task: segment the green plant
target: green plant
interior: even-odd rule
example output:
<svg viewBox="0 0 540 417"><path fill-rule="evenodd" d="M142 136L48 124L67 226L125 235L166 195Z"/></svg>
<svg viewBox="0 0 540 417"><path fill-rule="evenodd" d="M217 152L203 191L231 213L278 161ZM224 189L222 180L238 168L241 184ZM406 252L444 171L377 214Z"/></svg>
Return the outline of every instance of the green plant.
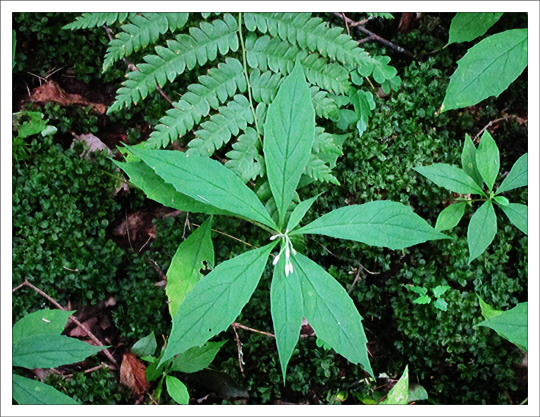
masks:
<svg viewBox="0 0 540 417"><path fill-rule="evenodd" d="M458 68L452 76L440 112L474 105L488 97L497 96L507 88L523 71L527 65L527 51L528 31L526 28L509 30L488 37L472 47L458 63ZM450 29L448 45L457 42L469 42L486 33L489 28L498 21L503 13L457 13L453 20Z"/></svg>
<svg viewBox="0 0 540 417"><path fill-rule="evenodd" d="M44 115L38 111L34 111L24 110L24 111L13 113L12 126L13 130L16 131L16 135L13 137L12 148L13 157L16 162L23 161L28 159L28 145L25 140L28 137L39 133L43 136L52 135L57 132L57 128L54 126L48 125L48 120L43 119Z"/></svg>
<svg viewBox="0 0 540 417"><path fill-rule="evenodd" d="M444 293L452 287L448 286L441 286L439 285L432 289L433 293L436 299L434 303L435 307L443 311L447 311L447 302L441 298ZM412 286L404 286L409 290L419 295L419 297L414 300L413 303L418 304L431 304L432 298L427 295L428 289L424 287Z"/></svg>
<svg viewBox="0 0 540 417"><path fill-rule="evenodd" d="M185 296L173 318L173 328L160 365L177 354L204 343L230 325L248 301L256 287L272 250L279 242L282 248L272 263L275 267L271 288L271 309L283 376L298 339L302 318L306 317L321 339L353 363L360 363L373 376L367 355L366 340L359 313L343 288L322 268L295 249L306 234L317 234L363 242L372 245L400 249L430 240L448 238L436 231L408 207L396 202L380 201L346 207L333 211L302 227L296 228L318 196L293 204L294 194L309 158L315 134L315 115L308 86L299 59L293 70L283 83L269 108L264 127L263 151L270 189L275 204L264 207L257 195L232 172L216 161L188 153L127 147L127 163L117 163L149 196L163 204L182 210L216 215L229 214L250 221L271 233L271 243L222 263L198 281ZM200 258L196 270L200 269Z"/></svg>
<svg viewBox="0 0 540 417"><path fill-rule="evenodd" d="M101 346L97 347L59 334L63 331L68 318L75 311L50 310L46 309L32 313L24 317L13 326L12 364L16 367L21 367L29 369L57 367L61 365L79 362L105 348ZM38 405L47 404L79 404L76 401L48 385L13 373L13 397L18 404Z"/></svg>
<svg viewBox="0 0 540 417"><path fill-rule="evenodd" d="M440 231L450 229L456 226L464 215L465 207L475 201L480 201L484 202L472 217L468 227L467 236L469 247L469 263L483 253L492 242L497 231L497 221L493 204L497 205L503 211L510 221L524 233L527 234L527 206L522 204L510 203L507 198L498 194L527 185L528 154L524 155L517 160L508 175L495 191L493 187L499 172L500 161L498 148L491 136L486 130L482 136L478 150L468 135L466 136L462 153L462 169L446 164L440 163L414 169L440 186L459 194L479 194L482 198L475 200L464 197L459 197L456 203L449 206L440 213L435 228ZM485 182L486 192L482 187Z"/></svg>

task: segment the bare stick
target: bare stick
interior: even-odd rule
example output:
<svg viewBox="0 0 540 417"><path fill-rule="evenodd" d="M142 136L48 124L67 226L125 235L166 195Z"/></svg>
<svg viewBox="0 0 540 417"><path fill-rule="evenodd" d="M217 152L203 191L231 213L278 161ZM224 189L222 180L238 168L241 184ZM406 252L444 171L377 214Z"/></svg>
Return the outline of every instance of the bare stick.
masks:
<svg viewBox="0 0 540 417"><path fill-rule="evenodd" d="M15 289L18 289L23 286L31 288L44 297L57 307L59 309L63 311L67 310L64 308L51 297L47 294L41 290L30 283L26 280L19 286ZM91 331L84 325L77 320L74 316L70 316L69 320L73 321L78 327L85 331L90 338L99 346L104 346ZM116 367L118 367L118 363L107 349L103 349L102 351Z"/></svg>
<svg viewBox="0 0 540 417"><path fill-rule="evenodd" d="M101 364L95 367L85 370L84 371L85 374L87 374L98 370L104 367L109 368L110 368L107 364L103 363L101 363ZM64 378L71 378L75 375L73 374L66 374L68 375L63 375ZM51 370L55 371L54 369Z"/></svg>
<svg viewBox="0 0 540 417"><path fill-rule="evenodd" d="M515 119L519 124L528 123L528 119L526 118L524 119L519 117L515 115L507 115L503 117L492 121L491 121L475 136L474 140L477 144L478 143L480 139L480 137L484 131L492 126L497 123L511 119Z"/></svg>
<svg viewBox="0 0 540 417"><path fill-rule="evenodd" d="M240 370L242 375L245 376L244 374L243 363L243 358L242 343L241 343L235 326L233 326L233 330L235 334L236 344L237 342L238 357L238 361Z"/></svg>
<svg viewBox="0 0 540 417"><path fill-rule="evenodd" d="M234 322L230 325L234 328L233 329L237 328L241 328L249 331L254 332L265 335L269 337L275 337L273 334L262 331L255 329L250 328L239 323L235 322Z"/></svg>

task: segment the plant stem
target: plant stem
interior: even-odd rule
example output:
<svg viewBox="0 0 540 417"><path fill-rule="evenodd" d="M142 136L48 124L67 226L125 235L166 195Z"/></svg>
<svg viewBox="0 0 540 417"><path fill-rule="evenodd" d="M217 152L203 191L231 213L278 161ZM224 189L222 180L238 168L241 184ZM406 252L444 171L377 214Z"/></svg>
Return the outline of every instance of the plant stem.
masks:
<svg viewBox="0 0 540 417"><path fill-rule="evenodd" d="M252 92L252 88L249 80L249 76L247 70L247 64L246 51L242 31L242 13L239 13L238 20L238 27L240 42L242 50L243 63L245 79L246 79L249 101L250 105L253 115L259 143L262 151L262 142L261 135L255 110L253 103Z"/></svg>

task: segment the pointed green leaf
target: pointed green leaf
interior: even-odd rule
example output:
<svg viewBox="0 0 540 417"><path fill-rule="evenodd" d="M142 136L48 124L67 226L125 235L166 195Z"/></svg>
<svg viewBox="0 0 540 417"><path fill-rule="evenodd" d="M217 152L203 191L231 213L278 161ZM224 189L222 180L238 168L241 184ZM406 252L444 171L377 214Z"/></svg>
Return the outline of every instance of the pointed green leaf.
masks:
<svg viewBox="0 0 540 417"><path fill-rule="evenodd" d="M489 189L491 191L499 171L500 163L499 150L495 142L487 130L485 130L481 138L476 155L476 162L478 170Z"/></svg>
<svg viewBox="0 0 540 417"><path fill-rule="evenodd" d="M527 65L527 51L528 29L514 29L490 36L472 47L458 63L458 68L451 77L442 106L442 111L461 108L474 105L488 97L493 96L497 97L502 92L521 74Z"/></svg>
<svg viewBox="0 0 540 417"><path fill-rule="evenodd" d="M443 311L447 311L447 307L448 305L446 301L440 298L437 298L434 303L434 307L435 307Z"/></svg>
<svg viewBox="0 0 540 417"><path fill-rule="evenodd" d="M273 195L277 204L279 215L279 226L283 227L286 213L301 176L309 160L314 139L315 119L315 113L312 104L310 90L299 61L297 61L293 70L282 84L274 101L269 107L264 129L265 135L263 146L267 173Z"/></svg>
<svg viewBox="0 0 540 417"><path fill-rule="evenodd" d="M488 327L494 330L502 337L517 345L527 351L528 349L528 302L516 304L517 306L509 310L505 311L474 326L474 327L483 326Z"/></svg>
<svg viewBox="0 0 540 417"><path fill-rule="evenodd" d="M166 385L168 394L175 400L178 404L185 405L189 404L189 394L186 387L178 378L168 375L166 377Z"/></svg>
<svg viewBox="0 0 540 417"><path fill-rule="evenodd" d="M352 86L349 93L349 98L354 107L357 118L357 122L356 126L360 137L364 132L367 128L369 119L371 112L375 107L372 93L360 90L357 90Z"/></svg>
<svg viewBox="0 0 540 417"><path fill-rule="evenodd" d="M226 340L219 342L208 342L201 347L197 346L191 348L177 356L172 363L170 371L177 371L187 373L193 373L201 370L209 366L221 348L226 342Z"/></svg>
<svg viewBox="0 0 540 417"><path fill-rule="evenodd" d="M414 170L428 178L436 184L449 190L461 194L476 194L485 195L480 186L476 184L474 180L462 170L457 167L451 165L440 163L427 166L415 167Z"/></svg>
<svg viewBox="0 0 540 417"><path fill-rule="evenodd" d="M454 43L469 42L486 33L488 29L494 25L504 13L496 13L476 12L474 13L457 13L455 17L452 20L449 32L449 40L448 45Z"/></svg>
<svg viewBox="0 0 540 417"><path fill-rule="evenodd" d="M435 229L439 231L447 230L451 229L457 225L460 221L464 214L465 208L467 204L466 202L459 202L450 205L443 210L439 215L436 222Z"/></svg>
<svg viewBox="0 0 540 417"><path fill-rule="evenodd" d="M132 347L131 350L132 353L140 357L145 356L151 356L155 354L157 348L157 344L155 336L153 330L150 334L136 342Z"/></svg>
<svg viewBox="0 0 540 417"><path fill-rule="evenodd" d="M277 242L273 242L261 248L250 251L222 263L201 279L186 296L173 319L173 326L166 350L160 364L177 354L181 353L194 346L200 346L211 338L227 328L234 321L250 298L258 283L263 272L270 253Z"/></svg>
<svg viewBox="0 0 540 417"><path fill-rule="evenodd" d="M496 205L503 206L507 206L510 204L508 199L505 197L501 196L497 196L493 198L493 201L498 204Z"/></svg>
<svg viewBox="0 0 540 417"><path fill-rule="evenodd" d="M444 239L449 239L449 237L435 230L420 217L413 212L411 208L400 203L389 201L376 201L365 204L343 207L326 214L309 224L291 233L291 235L298 234L321 234L337 238L353 240L375 246L387 247L391 249L401 249L431 240Z"/></svg>
<svg viewBox="0 0 540 417"><path fill-rule="evenodd" d="M299 274L290 273L287 277L285 273L285 257L281 256L279 261L274 269L270 295L271 301L271 313L274 327L274 331L284 382L286 378L286 368L299 338L303 316L303 304L301 284L300 285Z"/></svg>
<svg viewBox="0 0 540 417"><path fill-rule="evenodd" d="M427 400L428 398L428 394L424 387L418 384L411 384L410 382L409 386L408 399L409 402L414 402L422 400Z"/></svg>
<svg viewBox="0 0 540 417"><path fill-rule="evenodd" d="M228 212L217 208L208 204L196 200L176 190L173 185L167 183L152 169L142 161L126 162L120 162L113 160L113 162L127 174L134 185L144 191L148 198L152 199L168 207L174 208L178 210L195 213L216 214L228 214Z"/></svg>
<svg viewBox="0 0 540 417"><path fill-rule="evenodd" d="M495 212L491 201L487 201L472 215L468 228L467 237L470 255L468 263L469 263L483 253L493 240L497 231L497 222Z"/></svg>
<svg viewBox="0 0 540 417"><path fill-rule="evenodd" d="M217 161L204 157L193 155L189 156L183 152L175 151L138 149L127 147L131 152L140 158L156 172L164 181L173 185L176 190L191 197L196 200L264 224L274 229L278 228L271 217L253 191L245 185L237 175Z"/></svg>
<svg viewBox="0 0 540 417"><path fill-rule="evenodd" d="M477 294L477 298L478 298L481 309L482 315L483 315L485 319L489 319L498 315L502 313L504 311L495 309L485 302L484 302L482 298Z"/></svg>
<svg viewBox="0 0 540 417"><path fill-rule="evenodd" d="M298 274L298 279L301 283L305 317L314 330L317 336L321 338L337 352L353 363L360 364L374 379L374 375L369 362L366 344L367 340L362 323L362 319L352 300L342 286L329 274L313 261L298 252L291 260L294 266L294 274Z"/></svg>
<svg viewBox="0 0 540 417"><path fill-rule="evenodd" d="M422 296L424 296L426 295L428 290L426 288L422 287L415 286L405 285L405 288L418 294Z"/></svg>
<svg viewBox="0 0 540 417"><path fill-rule="evenodd" d="M438 286L436 287L432 290L435 296L436 297L438 298L442 296L445 292L451 288L452 287L448 286L444 285L446 286Z"/></svg>
<svg viewBox="0 0 540 417"><path fill-rule="evenodd" d="M212 217L210 217L184 241L179 245L167 273L167 280L166 293L169 300L169 310L172 318L174 317L180 303L184 300L185 296L201 278L203 276L200 270L205 267L204 262L209 262L213 267L214 263L214 250L211 238Z"/></svg>
<svg viewBox="0 0 540 417"><path fill-rule="evenodd" d="M63 365L79 362L105 348L102 346L94 346L76 339L61 335L51 334L39 334L26 337L19 340L13 344L12 366L17 366L24 367L28 369L43 368L52 368Z"/></svg>
<svg viewBox="0 0 540 417"><path fill-rule="evenodd" d="M387 398L379 404L392 405L407 405L408 403L409 381L408 364L402 376L396 384L391 390L388 394Z"/></svg>
<svg viewBox="0 0 540 417"><path fill-rule="evenodd" d="M320 194L307 200L303 201L296 206L289 219L286 230L292 231L300 222L304 217L307 212L315 201L321 194Z"/></svg>
<svg viewBox="0 0 540 417"><path fill-rule="evenodd" d="M466 134L461 158L462 160L462 166L465 173L471 177L481 189L483 185L483 181L476 164L476 154L477 150L469 135Z"/></svg>
<svg viewBox="0 0 540 417"><path fill-rule="evenodd" d="M79 403L70 397L58 391L53 387L43 383L14 374L13 373L12 392L13 399L20 405L79 405Z"/></svg>
<svg viewBox="0 0 540 417"><path fill-rule="evenodd" d="M507 206L500 206L500 207L506 215L510 221L524 233L528 236L528 208L526 205L515 203L511 203Z"/></svg>
<svg viewBox="0 0 540 417"><path fill-rule="evenodd" d="M431 303L432 300L431 299L429 296L421 296L419 297L413 301L413 303L418 304L427 304Z"/></svg>
<svg viewBox="0 0 540 417"><path fill-rule="evenodd" d="M514 164L511 170L508 175L503 181L495 194L497 194L517 188L528 185L528 152L519 158Z"/></svg>
<svg viewBox="0 0 540 417"><path fill-rule="evenodd" d="M12 335L12 344L26 337L41 334L54 334L59 335L64 329L69 316L76 311L69 311L45 309L27 315L21 319L13 326Z"/></svg>

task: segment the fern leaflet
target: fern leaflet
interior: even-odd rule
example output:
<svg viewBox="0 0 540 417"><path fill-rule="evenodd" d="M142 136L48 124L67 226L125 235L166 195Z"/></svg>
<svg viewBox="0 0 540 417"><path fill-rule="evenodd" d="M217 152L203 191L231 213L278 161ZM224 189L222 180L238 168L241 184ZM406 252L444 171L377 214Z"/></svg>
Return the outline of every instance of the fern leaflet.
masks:
<svg viewBox="0 0 540 417"><path fill-rule="evenodd" d="M209 114L211 108L216 109L230 97L234 96L237 91L246 92L247 86L242 65L237 59L227 58L225 63L221 63L216 67L210 69L207 75L198 76L199 84L192 84L188 86L188 91L184 94L179 102L174 103L175 107L167 111L166 115L162 118L147 142L147 146L151 148L160 148L165 147L171 142L186 134L194 125L199 123L201 119Z"/></svg>
<svg viewBox="0 0 540 417"><path fill-rule="evenodd" d="M110 43L106 54L103 66L103 71L105 71L115 62L124 57L128 56L134 51L145 48L149 45L157 41L160 35L165 33L169 30L174 31L182 28L188 22L189 13L145 13L142 15L136 15L130 18L130 23L122 26L122 32L116 35L117 39L113 39Z"/></svg>
<svg viewBox="0 0 540 417"><path fill-rule="evenodd" d="M136 15L136 13L130 13L124 12L122 13L84 13L80 16L77 17L75 21L64 26L63 29L84 29L98 27L106 24L110 25L118 21L121 23L132 17Z"/></svg>
<svg viewBox="0 0 540 417"><path fill-rule="evenodd" d="M339 108L335 101L330 97L329 98L328 92L321 90L316 86L312 86L310 89L311 92L313 105L317 116L320 117L336 121L339 117Z"/></svg>
<svg viewBox="0 0 540 417"><path fill-rule="evenodd" d="M263 103L270 104L274 99L281 84L283 79L279 73L265 72L261 73L258 69L254 69L250 75L250 84L252 88L253 95L253 99L259 103Z"/></svg>
<svg viewBox="0 0 540 417"><path fill-rule="evenodd" d="M218 49L220 54L225 55L230 50L236 51L239 46L238 35L238 22L229 14L224 14L224 20L216 20L211 23L201 22L199 28L193 27L189 29L190 35L182 34L176 36L176 40L167 41L167 47L158 46L155 48L157 55L149 55L143 59L147 62L137 65L138 70L127 74L128 79L123 83L124 87L118 90L115 103L108 109L109 113L138 102L141 98L144 99L148 94L156 89L156 85L162 87L167 81L171 82L187 68L191 70L197 65L203 65L217 57Z"/></svg>
<svg viewBox="0 0 540 417"><path fill-rule="evenodd" d="M257 133L253 128L248 127L245 132L245 133L238 137L238 141L232 145L233 149L225 155L230 159L224 165L236 173L244 182L254 179L261 174L263 167L263 159L259 152L259 143Z"/></svg>

